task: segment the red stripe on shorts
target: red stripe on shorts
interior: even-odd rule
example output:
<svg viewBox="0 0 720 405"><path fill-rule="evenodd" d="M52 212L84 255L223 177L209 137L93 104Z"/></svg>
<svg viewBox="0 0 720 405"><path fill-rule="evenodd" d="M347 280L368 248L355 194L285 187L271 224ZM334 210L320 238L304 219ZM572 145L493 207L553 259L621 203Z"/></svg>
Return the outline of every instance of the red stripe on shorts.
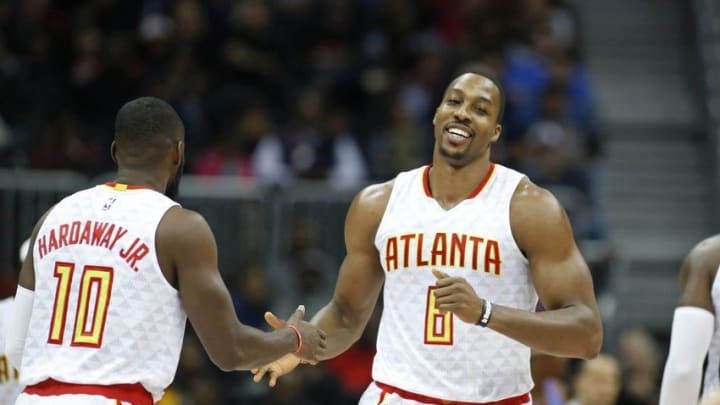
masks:
<svg viewBox="0 0 720 405"><path fill-rule="evenodd" d="M527 403L530 401L530 397L529 393L524 394L517 396L503 399L498 401L478 403L474 402L453 401L436 398L423 395L406 391L399 388L375 381L375 384L385 393L389 393L396 394L405 399L412 400L423 403L439 405L522 405Z"/></svg>
<svg viewBox="0 0 720 405"><path fill-rule="evenodd" d="M132 384L99 385L87 384L76 384L60 382L52 379L49 379L34 385L28 386L24 389L24 393L41 396L68 395L76 395L80 394L101 396L118 401L127 402L136 405L153 405L153 397L140 383Z"/></svg>

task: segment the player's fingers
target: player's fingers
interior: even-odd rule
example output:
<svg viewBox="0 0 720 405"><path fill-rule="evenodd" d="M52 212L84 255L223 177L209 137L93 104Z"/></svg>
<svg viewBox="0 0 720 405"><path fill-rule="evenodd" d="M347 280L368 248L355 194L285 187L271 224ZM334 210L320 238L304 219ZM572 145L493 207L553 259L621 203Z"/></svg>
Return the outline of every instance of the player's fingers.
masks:
<svg viewBox="0 0 720 405"><path fill-rule="evenodd" d="M275 315L271 312L267 311L269 312L265 312L264 317L265 321L272 327L275 329L283 328L286 324L286 322L281 320Z"/></svg>
<svg viewBox="0 0 720 405"><path fill-rule="evenodd" d="M435 303L439 306L441 305L445 305L457 302L457 297L451 295L441 297L437 297Z"/></svg>
<svg viewBox="0 0 720 405"><path fill-rule="evenodd" d="M299 305L295 312L292 314L288 320L288 323L296 323L301 320L302 320L305 314L305 309L304 305Z"/></svg>
<svg viewBox="0 0 720 405"><path fill-rule="evenodd" d="M276 384L278 377L279 377L277 373L273 372L272 371L269 375L269 381L268 385L273 388Z"/></svg>
<svg viewBox="0 0 720 405"><path fill-rule="evenodd" d="M431 270L433 275L439 280L449 277L447 274L437 269L434 268Z"/></svg>
<svg viewBox="0 0 720 405"><path fill-rule="evenodd" d="M437 307L439 311L444 312L453 312L459 308L458 303L453 301L450 302L438 303L437 302Z"/></svg>
<svg viewBox="0 0 720 405"><path fill-rule="evenodd" d="M452 286L445 286L443 287L439 287L434 289L433 291L435 295L436 299L450 295L454 292Z"/></svg>
<svg viewBox="0 0 720 405"><path fill-rule="evenodd" d="M252 380L256 383L260 382L264 376L268 369L267 367L261 367L256 374L255 372Z"/></svg>

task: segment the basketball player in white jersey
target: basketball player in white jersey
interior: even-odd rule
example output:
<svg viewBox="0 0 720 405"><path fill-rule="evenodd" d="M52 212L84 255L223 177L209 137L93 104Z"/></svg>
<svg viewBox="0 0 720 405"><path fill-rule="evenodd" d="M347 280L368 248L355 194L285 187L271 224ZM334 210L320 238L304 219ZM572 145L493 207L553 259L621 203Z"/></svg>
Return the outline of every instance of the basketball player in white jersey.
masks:
<svg viewBox="0 0 720 405"><path fill-rule="evenodd" d="M680 303L674 313L669 352L665 367L661 388L660 405L695 404L700 396L704 398L714 391L720 389L720 323L715 319L720 310L720 280L717 276L720 265L720 235L715 235L700 242L692 249L684 260L680 272L680 286L681 292Z"/></svg>
<svg viewBox="0 0 720 405"><path fill-rule="evenodd" d="M10 405L14 404L23 387L19 382L19 374L16 368L11 365L5 353L5 337L9 328L9 324L13 306L14 297L9 297L0 300L0 405ZM19 258L18 263L21 264L27 254L29 243L27 239L21 246L19 250Z"/></svg>
<svg viewBox="0 0 720 405"><path fill-rule="evenodd" d="M308 322L302 321L303 309L299 308L289 320L288 327L267 333L240 323L235 314L230 296L217 269L217 252L213 234L203 217L197 213L180 207L173 199L177 190L184 158L184 128L178 115L167 103L156 98L144 97L125 104L117 114L111 154L118 167L117 180L75 193L62 200L40 219L31 236L30 252L21 270L8 346L8 356L20 366L21 383L27 385L16 404L121 404L146 405L159 400L173 379L177 367L187 315L212 361L223 370L241 370L264 364L291 352L313 363L323 354L324 340L322 332Z"/></svg>
<svg viewBox="0 0 720 405"><path fill-rule="evenodd" d="M434 117L435 146L432 165L401 173L393 181L368 187L356 196L347 215L345 229L347 255L341 267L333 298L312 320L327 334L328 347L323 358L339 355L359 338L382 290L384 304L372 373L374 381L359 400L361 405L394 404L473 404L516 405L531 403L530 349L558 356L593 358L602 345L602 330L589 271L574 241L565 212L553 196L517 172L490 161L490 147L500 136L499 120L505 99L498 84L487 75L469 73L457 77L448 87ZM293 369L301 361L291 355L254 371L256 382L269 372L271 386L279 376ZM266 317L273 326L282 326L271 313ZM538 298L547 311L535 313Z"/></svg>

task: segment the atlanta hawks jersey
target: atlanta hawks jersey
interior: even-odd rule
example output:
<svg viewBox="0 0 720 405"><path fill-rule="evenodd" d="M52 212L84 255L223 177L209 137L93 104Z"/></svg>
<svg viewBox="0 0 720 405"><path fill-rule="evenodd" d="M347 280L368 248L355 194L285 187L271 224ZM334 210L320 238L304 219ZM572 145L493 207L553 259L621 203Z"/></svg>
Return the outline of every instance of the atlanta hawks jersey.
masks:
<svg viewBox="0 0 720 405"><path fill-rule="evenodd" d="M396 177L386 210L379 226L375 240L385 274L384 305L377 342L377 352L373 366L373 377L376 381L426 396L455 401L488 402L528 393L533 385L530 373L530 348L490 329L463 322L450 313L442 314L437 310L433 291L436 280L430 270L436 268L452 276L463 277L471 284L478 296L496 304L533 311L538 299L530 278L527 261L515 242L511 230L509 212L511 198L523 174L497 164L491 164L487 176L470 196L451 209L443 209L432 197L428 182L429 166L402 173Z"/></svg>
<svg viewBox="0 0 720 405"><path fill-rule="evenodd" d="M4 352L6 343L7 330L13 305L13 297L0 300L0 405L7 405L14 404L16 398L22 390L19 380L18 371L9 365L7 358Z"/></svg>
<svg viewBox="0 0 720 405"><path fill-rule="evenodd" d="M178 204L162 194L152 190L119 184L108 183L75 193L59 202L49 213L39 231L33 249L35 276L35 293L22 364L21 382L28 386L50 379L68 383L109 385L140 383L158 400L173 379L179 359L186 319L177 290L169 284L161 271L156 254L155 237L159 222L168 209Z"/></svg>
<svg viewBox="0 0 720 405"><path fill-rule="evenodd" d="M717 388L720 384L720 324L716 318L715 327L707 357L707 362L705 365L703 387L703 397L707 396ZM720 269L718 269L711 287L711 296L715 315L720 314Z"/></svg>

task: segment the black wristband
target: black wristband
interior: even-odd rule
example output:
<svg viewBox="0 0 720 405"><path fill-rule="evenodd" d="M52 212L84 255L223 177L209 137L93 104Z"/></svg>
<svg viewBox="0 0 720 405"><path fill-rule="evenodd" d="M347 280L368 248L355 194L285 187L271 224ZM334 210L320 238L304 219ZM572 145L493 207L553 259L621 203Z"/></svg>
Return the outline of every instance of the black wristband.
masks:
<svg viewBox="0 0 720 405"><path fill-rule="evenodd" d="M482 327L487 327L488 324L490 320L492 313L492 305L489 301L485 300L484 299L483 306L483 311L482 315L476 324Z"/></svg>

